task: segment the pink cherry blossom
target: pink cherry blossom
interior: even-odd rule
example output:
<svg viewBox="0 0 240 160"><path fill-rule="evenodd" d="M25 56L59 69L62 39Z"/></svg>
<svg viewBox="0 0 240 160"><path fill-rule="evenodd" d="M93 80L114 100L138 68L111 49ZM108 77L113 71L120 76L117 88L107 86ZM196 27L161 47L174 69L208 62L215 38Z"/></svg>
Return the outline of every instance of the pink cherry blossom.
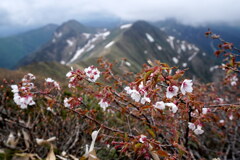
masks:
<svg viewBox="0 0 240 160"><path fill-rule="evenodd" d="M174 113L176 113L178 109L178 107L173 103L165 103L166 106L170 107L170 110Z"/></svg>
<svg viewBox="0 0 240 160"><path fill-rule="evenodd" d="M87 76L89 81L94 82L100 77L100 72L96 67L92 66L89 67L84 69L84 71L86 75Z"/></svg>
<svg viewBox="0 0 240 160"><path fill-rule="evenodd" d="M237 85L237 83L238 79L236 75L234 75L230 80L231 86L233 86Z"/></svg>
<svg viewBox="0 0 240 160"><path fill-rule="evenodd" d="M14 93L18 93L19 91L18 86L16 85L11 85L12 91Z"/></svg>
<svg viewBox="0 0 240 160"><path fill-rule="evenodd" d="M154 107L158 109L163 110L165 109L165 103L162 101L158 101L160 102L156 102L154 106L153 104Z"/></svg>
<svg viewBox="0 0 240 160"><path fill-rule="evenodd" d="M206 113L210 112L210 108L202 108L202 114L208 114Z"/></svg>
<svg viewBox="0 0 240 160"><path fill-rule="evenodd" d="M132 89L128 86L124 88L124 89L131 97L135 102L139 102L139 100L142 104L146 104L144 103L149 102L150 104L151 100L147 95L147 92L143 89L143 85L139 85L139 91L135 89ZM144 94L143 96L141 95Z"/></svg>
<svg viewBox="0 0 240 160"><path fill-rule="evenodd" d="M67 78L70 78L72 75L72 71L69 71L66 75Z"/></svg>
<svg viewBox="0 0 240 160"><path fill-rule="evenodd" d="M128 93L126 94L131 94L132 89L128 86L123 89Z"/></svg>
<svg viewBox="0 0 240 160"><path fill-rule="evenodd" d="M14 94L14 98L13 98L15 103L20 106L21 109L26 109L28 105L32 106L30 105L35 105L35 101L34 103L32 96L28 95L29 96L22 97L17 93Z"/></svg>
<svg viewBox="0 0 240 160"><path fill-rule="evenodd" d="M101 101L98 103L103 110L105 111L106 109L109 105L109 103L108 102L103 100L102 98Z"/></svg>
<svg viewBox="0 0 240 160"><path fill-rule="evenodd" d="M54 87L58 89L59 90L60 90L60 86L59 83L58 83L54 80L51 78L47 78L44 80L48 83L52 83Z"/></svg>
<svg viewBox="0 0 240 160"><path fill-rule="evenodd" d="M131 97L135 102L139 102L141 98L141 97L140 93L136 90L135 89L131 91Z"/></svg>
<svg viewBox="0 0 240 160"><path fill-rule="evenodd" d="M188 128L189 128L194 131L196 128L195 124L190 122L188 122Z"/></svg>
<svg viewBox="0 0 240 160"><path fill-rule="evenodd" d="M64 105L66 108L70 108L71 104L69 103L71 99L72 98L65 98L64 101Z"/></svg>
<svg viewBox="0 0 240 160"><path fill-rule="evenodd" d="M140 135L139 142L144 143L146 141L147 137L144 135Z"/></svg>
<svg viewBox="0 0 240 160"><path fill-rule="evenodd" d="M172 97L177 95L178 93L179 88L176 86L171 86L167 87L166 97L168 98L172 98Z"/></svg>
<svg viewBox="0 0 240 160"><path fill-rule="evenodd" d="M145 96L141 98L141 103L144 104L147 102L150 103L151 102L150 98L146 96L146 94L143 95Z"/></svg>
<svg viewBox="0 0 240 160"><path fill-rule="evenodd" d="M187 93L185 92L190 92L190 94L193 90L192 85L193 85L192 80L189 80L185 79L182 84L180 89L181 89L182 94L184 95Z"/></svg>
<svg viewBox="0 0 240 160"><path fill-rule="evenodd" d="M198 135L205 133L204 132L204 130L202 130L202 126L201 125L197 125L197 127L194 131L195 134Z"/></svg>
<svg viewBox="0 0 240 160"><path fill-rule="evenodd" d="M46 78L45 81L49 83L53 83L55 81L51 78Z"/></svg>
<svg viewBox="0 0 240 160"><path fill-rule="evenodd" d="M220 120L219 123L224 123L224 120Z"/></svg>

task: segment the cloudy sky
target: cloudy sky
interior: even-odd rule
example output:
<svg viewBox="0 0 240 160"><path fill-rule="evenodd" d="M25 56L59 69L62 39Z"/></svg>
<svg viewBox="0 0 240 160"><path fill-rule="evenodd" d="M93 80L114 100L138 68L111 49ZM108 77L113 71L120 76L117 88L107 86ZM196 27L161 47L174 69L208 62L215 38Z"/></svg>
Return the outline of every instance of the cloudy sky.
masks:
<svg viewBox="0 0 240 160"><path fill-rule="evenodd" d="M43 25L49 23L55 23L59 24L70 19L84 20L103 17L109 17L111 16L118 17L125 20L133 20L142 19L152 21L173 17L185 23L192 24L199 24L219 22L224 22L234 24L240 24L240 0L0 0L0 24L1 28L35 26Z"/></svg>

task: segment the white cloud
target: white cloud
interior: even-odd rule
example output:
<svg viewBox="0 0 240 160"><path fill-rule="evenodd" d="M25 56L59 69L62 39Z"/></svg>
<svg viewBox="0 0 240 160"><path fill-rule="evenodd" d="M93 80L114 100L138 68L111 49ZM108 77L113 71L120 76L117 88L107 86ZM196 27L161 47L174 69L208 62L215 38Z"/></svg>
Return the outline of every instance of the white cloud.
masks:
<svg viewBox="0 0 240 160"><path fill-rule="evenodd" d="M167 18L173 17L186 23L198 24L208 22L214 22L218 21L231 23L236 22L240 22L239 13L240 0L203 0L199 1L193 0L147 0L149 1L141 0L96 0L31 0L1 0L0 6L1 16L0 24L10 25L8 24L26 26L33 25L37 25L49 23L61 23L70 19L76 19L80 20L94 17L94 15L105 15L103 14L117 16L123 19L130 20L144 19L145 20L161 20Z"/></svg>

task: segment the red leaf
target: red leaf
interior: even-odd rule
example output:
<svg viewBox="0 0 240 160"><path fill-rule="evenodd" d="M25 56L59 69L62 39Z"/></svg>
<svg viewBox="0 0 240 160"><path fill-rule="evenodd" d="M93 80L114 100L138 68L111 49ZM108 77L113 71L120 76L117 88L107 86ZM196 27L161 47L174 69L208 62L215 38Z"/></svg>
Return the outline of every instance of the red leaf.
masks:
<svg viewBox="0 0 240 160"><path fill-rule="evenodd" d="M218 57L223 51L224 50L218 50L213 53Z"/></svg>

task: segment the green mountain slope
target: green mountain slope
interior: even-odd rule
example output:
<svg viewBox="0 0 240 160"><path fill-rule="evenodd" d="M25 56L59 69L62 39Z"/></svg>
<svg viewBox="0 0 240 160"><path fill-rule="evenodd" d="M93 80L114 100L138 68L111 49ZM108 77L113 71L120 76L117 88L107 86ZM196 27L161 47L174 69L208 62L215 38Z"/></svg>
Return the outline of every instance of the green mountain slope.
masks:
<svg viewBox="0 0 240 160"><path fill-rule="evenodd" d="M23 77L25 75L28 73L31 73L35 75L38 79L39 80L43 80L46 78L50 77L57 81L61 82L62 83L67 83L66 74L70 69L70 67L61 64L56 62L38 62L40 63L36 63L22 67L16 70L12 70L1 68L0 69L0 79L13 80L17 82L19 82ZM36 82L39 83L39 81Z"/></svg>
<svg viewBox="0 0 240 160"><path fill-rule="evenodd" d="M13 68L20 59L38 49L45 43L50 40L51 37L53 33L57 27L57 25L50 24L50 25L45 26L38 29L33 30L14 36L2 38L0 38L0 67L7 68Z"/></svg>

